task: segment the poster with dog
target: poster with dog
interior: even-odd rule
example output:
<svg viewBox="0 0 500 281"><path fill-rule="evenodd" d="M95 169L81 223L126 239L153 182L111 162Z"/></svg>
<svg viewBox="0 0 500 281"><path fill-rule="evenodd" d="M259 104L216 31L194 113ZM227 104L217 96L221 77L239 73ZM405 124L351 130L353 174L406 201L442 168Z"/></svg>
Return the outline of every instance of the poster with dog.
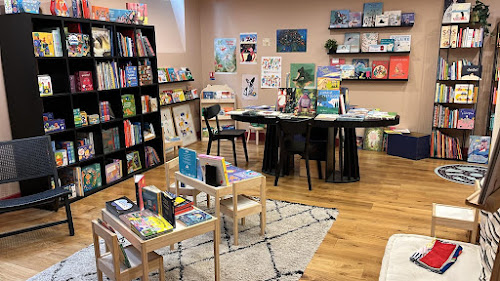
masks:
<svg viewBox="0 0 500 281"><path fill-rule="evenodd" d="M257 33L240 33L240 63L243 64L256 64L257 60Z"/></svg>
<svg viewBox="0 0 500 281"><path fill-rule="evenodd" d="M258 75L250 74L243 74L242 77L242 98L245 100L257 100L258 96Z"/></svg>

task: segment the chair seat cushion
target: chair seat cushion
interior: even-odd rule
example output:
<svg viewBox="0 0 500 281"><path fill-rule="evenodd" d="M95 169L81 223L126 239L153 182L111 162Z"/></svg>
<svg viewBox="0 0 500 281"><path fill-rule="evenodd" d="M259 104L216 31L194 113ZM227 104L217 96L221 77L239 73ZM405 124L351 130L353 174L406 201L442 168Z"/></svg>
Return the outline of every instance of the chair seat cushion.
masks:
<svg viewBox="0 0 500 281"><path fill-rule="evenodd" d="M226 136L239 136L244 135L246 131L244 130L221 130L221 131L217 133L217 135Z"/></svg>
<svg viewBox="0 0 500 281"><path fill-rule="evenodd" d="M55 188L38 193L22 197L3 200L0 200L0 212L8 211L10 209L18 209L24 206L28 207L32 205L40 204L60 197L69 195L70 192L61 188Z"/></svg>
<svg viewBox="0 0 500 281"><path fill-rule="evenodd" d="M427 270L411 262L409 258L414 252L433 240L433 238L427 236L408 234L395 234L390 237L386 247L380 272L379 281L426 281L430 280L437 281L465 281L478 280L480 275L481 268L480 261L480 246L458 241L442 240L448 242L457 243L463 247L462 253L458 258L455 264L450 267L444 274L438 274Z"/></svg>

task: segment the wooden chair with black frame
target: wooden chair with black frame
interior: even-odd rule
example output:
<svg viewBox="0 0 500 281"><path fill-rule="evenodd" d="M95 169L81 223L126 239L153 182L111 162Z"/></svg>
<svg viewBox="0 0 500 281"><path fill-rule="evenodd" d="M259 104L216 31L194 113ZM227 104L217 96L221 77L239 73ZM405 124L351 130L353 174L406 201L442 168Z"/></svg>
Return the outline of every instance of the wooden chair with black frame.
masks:
<svg viewBox="0 0 500 281"><path fill-rule="evenodd" d="M236 152L235 139L241 137L245 154L246 162L248 162L248 156L245 138L245 130L229 129L225 130L221 130L219 123L218 116L221 109L220 105L216 104L206 108L203 108L202 112L209 135L209 139L207 147L207 155L209 155L211 150L211 146L213 141L217 141L217 155L220 155L220 140L223 139L232 141L234 160L234 165L237 166L237 157ZM213 132L209 122L210 119L214 118L215 116L216 126L217 132Z"/></svg>
<svg viewBox="0 0 500 281"><path fill-rule="evenodd" d="M279 178L282 173L287 174L286 165L290 163L289 156L298 155L305 159L308 183L309 190L312 190L309 160L316 160L318 164L318 175L321 180L322 178L322 174L321 161L326 160L326 141L322 141L321 137L317 138L322 131L315 131L316 138L311 138L312 126L312 121L310 118L305 120L280 120L278 123L278 130L279 138L280 154L275 177L275 186L277 186Z"/></svg>

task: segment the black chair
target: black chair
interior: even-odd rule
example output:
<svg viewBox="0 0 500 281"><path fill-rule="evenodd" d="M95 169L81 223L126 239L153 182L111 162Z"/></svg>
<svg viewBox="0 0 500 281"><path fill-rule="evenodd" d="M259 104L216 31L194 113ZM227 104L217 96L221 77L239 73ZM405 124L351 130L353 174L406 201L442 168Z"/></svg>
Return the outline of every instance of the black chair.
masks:
<svg viewBox="0 0 500 281"><path fill-rule="evenodd" d="M70 192L60 187L54 155L51 145L49 136L39 136L30 138L20 139L4 142L0 142L0 184L29 180L52 177L55 183L55 188L44 191L34 194L12 199L0 200L0 214L23 209L39 206L53 205L57 212L60 200L63 200L66 210L67 219L9 232L1 233L0 238L61 224L68 223L70 235L73 236L74 232L73 224L69 202L69 196Z"/></svg>
<svg viewBox="0 0 500 281"><path fill-rule="evenodd" d="M288 163L289 156L298 155L305 159L309 191L312 190L310 171L309 160L317 160L318 164L318 170L319 178L322 179L322 176L320 160L326 160L326 141L315 141L311 139L312 120L307 119L305 120L280 120L277 125L278 129L280 151L280 155L277 168L275 174L275 186L277 186L279 178L283 172L286 164Z"/></svg>
<svg viewBox="0 0 500 281"><path fill-rule="evenodd" d="M209 140L207 148L207 155L209 155L211 150L211 146L213 141L217 140L217 155L220 155L220 140L224 139L232 141L234 160L234 165L237 166L237 159L235 141L236 138L241 137L245 154L246 162L248 162L248 157L246 144L245 137L245 130L238 130L234 129L226 130L221 130L219 123L218 116L221 109L220 105L216 104L206 108L203 108L202 113L205 120L206 125L209 135ZM213 132L209 122L210 119L214 118L215 116L216 126L217 132Z"/></svg>

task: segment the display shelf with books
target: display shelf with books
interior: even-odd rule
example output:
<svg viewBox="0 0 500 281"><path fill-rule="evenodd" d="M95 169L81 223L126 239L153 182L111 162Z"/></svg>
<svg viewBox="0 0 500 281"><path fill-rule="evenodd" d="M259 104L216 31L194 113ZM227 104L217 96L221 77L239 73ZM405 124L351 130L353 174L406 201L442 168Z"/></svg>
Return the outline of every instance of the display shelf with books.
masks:
<svg viewBox="0 0 500 281"><path fill-rule="evenodd" d="M159 84L172 84L186 82L193 82L196 80L192 79L188 79L190 80L175 81L159 82Z"/></svg>
<svg viewBox="0 0 500 281"><path fill-rule="evenodd" d="M146 165L146 146L161 152L163 143L155 136L145 142L143 135L131 148L125 145L124 119L139 124L141 134L146 123L156 131L161 129L160 121L157 68L155 52L155 31L153 26L127 24L78 18L69 18L36 14L13 14L0 16L0 25L5 26L16 26L16 30L10 29L0 30L0 41L9 115L14 139L48 134L55 142L73 143L76 161L69 163L70 153L56 143L59 171L68 168L80 169L80 180L83 172L96 182L71 200L77 200L124 180L136 173L141 173L163 163L163 153L159 154L150 165ZM131 57L122 57L117 40L117 31L132 36ZM21 191L24 196L50 188L45 182L21 182ZM121 178L113 177L114 181L106 182L106 166L113 168L114 160L122 162ZM129 76L120 77L120 66ZM128 171L127 155L133 170ZM127 100L123 101L124 96L132 98L133 104ZM135 66L127 73L125 66ZM128 88L119 87L123 81Z"/></svg>
<svg viewBox="0 0 500 281"><path fill-rule="evenodd" d="M202 141L208 141L209 137L208 129L205 123L205 120L203 116L203 108L209 107L216 104L219 104L221 108L221 111L218 116L217 116L220 122L220 126L222 130L227 129L236 129L237 123L227 113L237 108L234 92L232 89L226 86L211 86L213 87L208 87L202 90L200 94L200 109L201 137ZM211 126L214 130L216 127L216 120L217 119L213 118L209 120Z"/></svg>
<svg viewBox="0 0 500 281"><path fill-rule="evenodd" d="M485 135L491 136L494 124L494 120L496 104L497 100L499 86L500 72L500 57L499 59L500 53L500 22L498 22L495 28L496 34L494 60L493 67L490 90L490 99L488 107L488 121L486 125L486 130Z"/></svg>
<svg viewBox="0 0 500 281"><path fill-rule="evenodd" d="M455 9L453 2L449 8L445 7L441 29L438 53L438 63L434 96L434 104L431 141L431 157L450 160L468 160L463 156L467 154L469 137L476 130L475 125L477 114L477 101L479 94L479 87L482 74L482 59L484 32L483 28L478 24L469 22L470 14L470 5L463 12L449 14L445 11ZM456 4L457 8L461 8L462 4Z"/></svg>
<svg viewBox="0 0 500 281"><path fill-rule="evenodd" d="M355 52L343 53L331 52L327 52L328 55L336 56L337 55L341 56L348 55L387 55L385 56L391 55L406 54L410 54L410 51L404 51L400 52Z"/></svg>

